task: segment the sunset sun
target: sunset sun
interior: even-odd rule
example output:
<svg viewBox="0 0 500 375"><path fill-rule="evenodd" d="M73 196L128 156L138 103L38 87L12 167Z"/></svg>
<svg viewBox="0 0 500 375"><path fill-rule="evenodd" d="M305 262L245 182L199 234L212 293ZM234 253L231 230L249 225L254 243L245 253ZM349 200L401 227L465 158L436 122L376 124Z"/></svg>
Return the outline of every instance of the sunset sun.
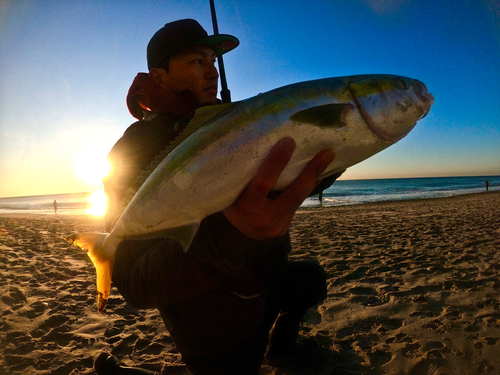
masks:
<svg viewBox="0 0 500 375"><path fill-rule="evenodd" d="M99 150L88 148L76 155L75 164L75 170L78 176L87 183L95 184L99 184L103 178L109 173L110 166L106 158L107 152L104 150Z"/></svg>
<svg viewBox="0 0 500 375"><path fill-rule="evenodd" d="M88 199L89 203L91 203L91 207L87 209L88 214L96 216L100 216L105 214L107 205L106 196L104 192L102 191L95 191Z"/></svg>

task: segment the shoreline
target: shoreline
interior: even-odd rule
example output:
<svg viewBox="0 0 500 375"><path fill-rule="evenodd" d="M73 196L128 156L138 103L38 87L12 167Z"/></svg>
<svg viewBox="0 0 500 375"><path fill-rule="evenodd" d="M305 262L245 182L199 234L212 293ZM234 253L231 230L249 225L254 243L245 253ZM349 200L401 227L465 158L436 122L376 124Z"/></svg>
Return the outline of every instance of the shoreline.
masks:
<svg viewBox="0 0 500 375"><path fill-rule="evenodd" d="M467 193L448 196L440 197L434 197L414 198L393 200L375 201L371 202L353 203L338 205L337 206L329 205L322 206L318 204L314 206L308 207L299 207L297 212L301 211L338 209L346 208L351 207L385 205L396 204L400 203L405 204L415 202L423 202L427 201L432 202L432 201L449 200L459 199L467 197L472 197L486 195L491 195L500 197L500 190L495 190L495 191Z"/></svg>
<svg viewBox="0 0 500 375"><path fill-rule="evenodd" d="M413 202L432 201L447 200L460 199L461 197L478 196L485 194L494 195L498 195L500 200L500 189L487 192L479 192L467 193L443 197L436 197L416 198L369 202L355 203L350 203L339 205L320 205L318 204L313 206L299 207L296 213L320 210L327 210L346 209L352 207L365 207L381 205L393 204ZM51 213L36 213L26 212L20 213L12 212L4 213L0 212L0 218L32 218L45 219L56 218L69 220L77 217L82 218L87 218L90 220L104 220L104 215L99 216L88 214L83 214L61 213L57 214Z"/></svg>
<svg viewBox="0 0 500 375"><path fill-rule="evenodd" d="M93 220L97 221L100 220L104 221L104 215L98 216L87 214L65 214L43 213L18 213L0 213L0 218L4 218L9 219L7 218L30 219L50 219L71 220L77 218Z"/></svg>
<svg viewBox="0 0 500 375"><path fill-rule="evenodd" d="M328 298L315 309L310 309L301 328L300 336L316 338L321 349L307 362L291 362L286 369L275 369L263 363L260 375L330 375L334 373L383 375L404 374L497 374L500 367L500 192L486 192L447 197L403 200L331 207L314 207L298 210L291 227L292 260L309 260L321 264L327 274ZM138 310L128 305L113 286L105 314L96 314L95 271L85 252L65 242L64 237L78 231L103 231L105 219L89 215L31 214L0 215L0 328L4 334L0 339L0 373L44 375L55 373L92 375L93 360L102 352L111 353L128 366L138 366L167 374L189 375L157 310Z"/></svg>

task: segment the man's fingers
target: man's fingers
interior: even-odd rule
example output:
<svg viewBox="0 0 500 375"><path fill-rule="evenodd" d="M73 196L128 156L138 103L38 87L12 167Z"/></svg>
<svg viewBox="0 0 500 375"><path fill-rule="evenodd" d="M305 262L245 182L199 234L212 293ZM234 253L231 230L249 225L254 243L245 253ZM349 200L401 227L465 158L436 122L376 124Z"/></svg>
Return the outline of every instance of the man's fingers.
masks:
<svg viewBox="0 0 500 375"><path fill-rule="evenodd" d="M277 143L271 150L269 154L258 170L256 175L247 188L247 191L252 193L259 197L266 196L273 188L289 161L295 149L295 141L291 138L284 138Z"/></svg>
<svg viewBox="0 0 500 375"><path fill-rule="evenodd" d="M290 204L290 206L294 206L298 208L303 201L317 185L320 181L320 177L328 166L335 159L335 153L331 150L323 150L312 159L292 184L286 189L284 193L279 196L279 199Z"/></svg>
<svg viewBox="0 0 500 375"><path fill-rule="evenodd" d="M279 196L275 199L271 200L267 198L268 194L274 187L282 172L287 165L295 149L295 141L290 138L285 138L275 145L264 162L258 170L256 175L244 191L232 205L223 211L230 223L244 234L250 238L257 239L273 238L283 236L289 227L296 210L317 184L319 178L327 167L334 160L334 153L330 150L325 150L316 155L308 164L294 182Z"/></svg>

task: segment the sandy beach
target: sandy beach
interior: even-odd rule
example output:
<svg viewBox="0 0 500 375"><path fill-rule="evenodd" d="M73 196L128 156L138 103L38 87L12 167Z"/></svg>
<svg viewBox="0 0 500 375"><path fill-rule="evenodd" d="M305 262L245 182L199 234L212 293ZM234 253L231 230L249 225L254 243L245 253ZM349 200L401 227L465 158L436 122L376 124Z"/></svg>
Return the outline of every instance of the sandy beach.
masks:
<svg viewBox="0 0 500 375"><path fill-rule="evenodd" d="M352 206L302 209L297 214L291 231L293 246L292 259L308 259L321 263L328 275L328 298L323 304L309 311L301 330L302 336L315 337L320 343L321 349L305 361L292 363L285 369L276 369L263 363L261 375L434 374L500 374L500 213L500 191L445 198L378 203ZM104 231L103 219L86 215L0 215L0 374L93 374L93 359L104 351L113 354L126 365L133 365L168 374L189 374L156 310L138 310L126 304L114 287L105 312L97 315L95 299L95 271L86 254L62 239L75 231Z"/></svg>

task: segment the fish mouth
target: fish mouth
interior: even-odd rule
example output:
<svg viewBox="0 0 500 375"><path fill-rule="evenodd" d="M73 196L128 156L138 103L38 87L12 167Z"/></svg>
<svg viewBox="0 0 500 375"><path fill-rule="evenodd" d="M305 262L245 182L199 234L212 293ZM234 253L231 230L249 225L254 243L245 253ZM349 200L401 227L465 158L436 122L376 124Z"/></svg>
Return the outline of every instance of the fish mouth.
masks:
<svg viewBox="0 0 500 375"><path fill-rule="evenodd" d="M430 93L429 93L427 88L425 84L419 81L418 83L419 83L415 88L415 92L422 102L424 108L424 112L421 118L423 118L427 116L430 111L431 108L434 103L434 96Z"/></svg>

